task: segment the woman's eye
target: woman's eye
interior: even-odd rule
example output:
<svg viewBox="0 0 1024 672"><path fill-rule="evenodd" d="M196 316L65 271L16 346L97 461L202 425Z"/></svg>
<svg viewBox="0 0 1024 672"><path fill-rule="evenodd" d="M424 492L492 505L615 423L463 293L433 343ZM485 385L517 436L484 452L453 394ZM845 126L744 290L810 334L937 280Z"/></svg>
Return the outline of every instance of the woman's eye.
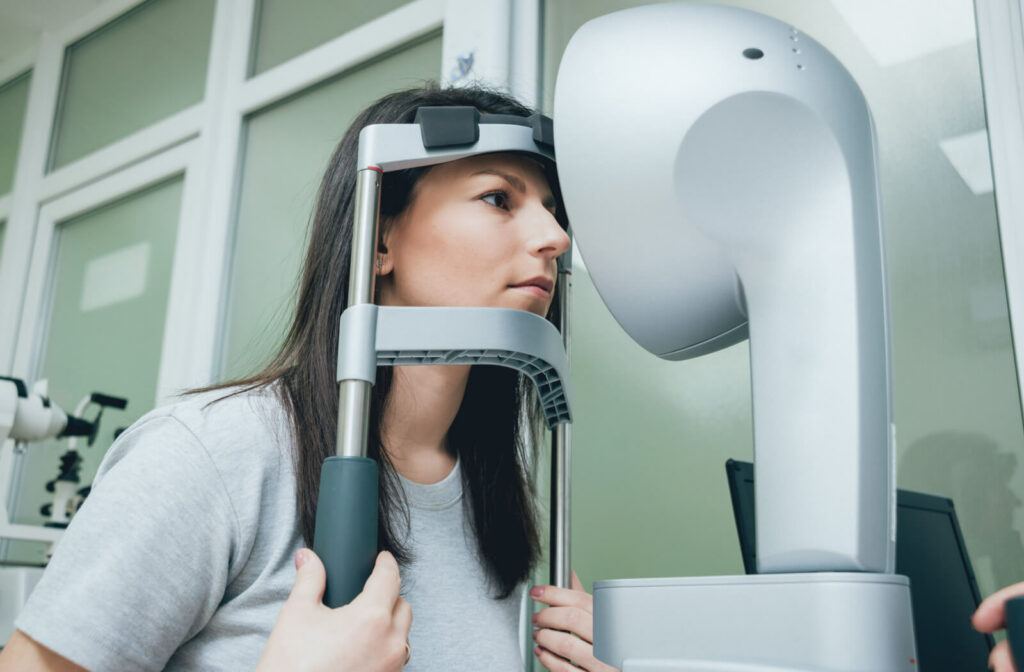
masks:
<svg viewBox="0 0 1024 672"><path fill-rule="evenodd" d="M486 194L481 197L481 200L493 206L504 210L508 210L508 195L503 191L497 191Z"/></svg>

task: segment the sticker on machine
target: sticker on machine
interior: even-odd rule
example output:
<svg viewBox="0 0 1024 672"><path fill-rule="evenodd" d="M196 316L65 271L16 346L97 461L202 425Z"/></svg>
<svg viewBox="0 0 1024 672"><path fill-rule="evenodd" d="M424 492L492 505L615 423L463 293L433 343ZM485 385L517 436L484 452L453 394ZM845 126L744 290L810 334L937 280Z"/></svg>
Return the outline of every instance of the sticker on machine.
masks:
<svg viewBox="0 0 1024 672"><path fill-rule="evenodd" d="M80 307L82 313L102 308L135 298L144 293L150 254L150 242L141 242L92 259L86 266L83 280Z"/></svg>

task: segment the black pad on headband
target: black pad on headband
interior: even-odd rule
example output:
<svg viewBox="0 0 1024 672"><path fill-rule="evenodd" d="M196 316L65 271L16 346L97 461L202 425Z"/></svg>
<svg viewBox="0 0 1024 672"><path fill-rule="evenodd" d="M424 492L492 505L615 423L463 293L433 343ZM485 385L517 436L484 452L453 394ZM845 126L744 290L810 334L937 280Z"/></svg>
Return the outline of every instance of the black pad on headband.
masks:
<svg viewBox="0 0 1024 672"><path fill-rule="evenodd" d="M479 124L514 124L533 128L533 140L538 144L554 148L552 118L536 113L528 117L505 114L487 114L481 115L477 108L470 106L433 106L418 108L414 122L420 125L424 148L438 148L473 144L479 140Z"/></svg>
<svg viewBox="0 0 1024 672"><path fill-rule="evenodd" d="M480 112L473 106L437 106L435 107L421 107L417 109L415 123L420 125L424 148L435 148L473 144L479 140L479 126Z"/></svg>

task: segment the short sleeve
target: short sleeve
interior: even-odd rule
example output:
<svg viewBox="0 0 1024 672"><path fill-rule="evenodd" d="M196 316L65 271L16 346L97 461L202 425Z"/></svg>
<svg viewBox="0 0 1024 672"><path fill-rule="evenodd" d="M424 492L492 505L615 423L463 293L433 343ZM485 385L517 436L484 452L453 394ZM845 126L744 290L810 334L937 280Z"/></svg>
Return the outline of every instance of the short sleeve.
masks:
<svg viewBox="0 0 1024 672"><path fill-rule="evenodd" d="M177 648L197 633L211 617L224 596L238 542L238 522L221 477L206 449L185 425L171 415L144 419L123 434L108 452L101 465L91 493L68 527L41 579L14 625L40 644L87 668L95 670L133 669L161 670Z"/></svg>

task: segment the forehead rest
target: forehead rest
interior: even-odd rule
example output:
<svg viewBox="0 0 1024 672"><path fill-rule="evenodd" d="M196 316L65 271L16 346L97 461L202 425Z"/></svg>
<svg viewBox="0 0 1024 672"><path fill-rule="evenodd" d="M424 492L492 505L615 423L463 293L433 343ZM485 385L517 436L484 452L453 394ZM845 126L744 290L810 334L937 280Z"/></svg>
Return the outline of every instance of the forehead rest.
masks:
<svg viewBox="0 0 1024 672"><path fill-rule="evenodd" d="M550 150L554 149L552 118L537 113L527 116L500 114L481 114L478 109L472 106L434 106L418 108L414 122L420 126L423 146L428 149L433 149L475 144L479 139L479 124L513 124L532 128L534 142Z"/></svg>

